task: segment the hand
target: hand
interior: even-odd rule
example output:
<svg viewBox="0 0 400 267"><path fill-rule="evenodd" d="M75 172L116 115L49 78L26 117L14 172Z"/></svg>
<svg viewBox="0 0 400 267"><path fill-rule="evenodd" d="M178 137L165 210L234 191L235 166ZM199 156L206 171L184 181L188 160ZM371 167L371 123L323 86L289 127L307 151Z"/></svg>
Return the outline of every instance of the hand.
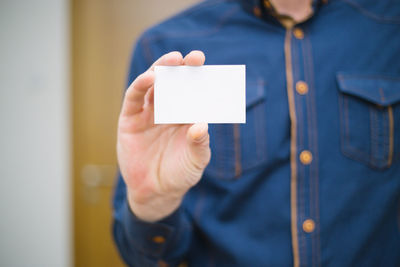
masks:
<svg viewBox="0 0 400 267"><path fill-rule="evenodd" d="M171 52L161 57L145 72L136 78L126 91L118 125L117 153L120 170L127 186L127 195L129 204L133 213L139 218L145 221L153 222L166 217L178 208L185 193L200 180L202 174L210 159L208 127L207 123L202 123L191 125L154 125L154 65L190 65L195 66L204 65L205 55L199 51L193 51L184 58L179 52Z"/></svg>

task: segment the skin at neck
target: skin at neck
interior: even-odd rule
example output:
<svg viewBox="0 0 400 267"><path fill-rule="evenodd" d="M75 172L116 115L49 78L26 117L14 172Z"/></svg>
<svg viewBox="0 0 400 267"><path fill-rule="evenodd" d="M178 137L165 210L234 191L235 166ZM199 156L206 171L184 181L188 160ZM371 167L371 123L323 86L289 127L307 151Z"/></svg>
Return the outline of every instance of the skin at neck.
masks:
<svg viewBox="0 0 400 267"><path fill-rule="evenodd" d="M307 18L311 13L312 12L311 5L312 0L270 0L271 3L274 7L277 12L282 15L287 15L293 18L296 22L300 22Z"/></svg>

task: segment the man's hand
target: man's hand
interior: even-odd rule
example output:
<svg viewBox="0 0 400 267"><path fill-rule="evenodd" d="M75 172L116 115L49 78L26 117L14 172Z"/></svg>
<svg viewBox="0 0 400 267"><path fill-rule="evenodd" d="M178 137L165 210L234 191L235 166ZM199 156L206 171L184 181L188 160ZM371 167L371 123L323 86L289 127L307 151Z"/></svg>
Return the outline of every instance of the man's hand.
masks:
<svg viewBox="0 0 400 267"><path fill-rule="evenodd" d="M153 222L166 217L178 208L185 193L200 180L202 174L210 159L208 127L206 123L190 125L154 125L154 66L159 65L190 65L194 66L203 65L205 60L204 54L199 51L193 51L184 58L179 52L172 52L161 57L145 72L139 76L127 89L119 119L118 130L117 153L120 170L127 186L127 195L129 204L134 214L144 221Z"/></svg>

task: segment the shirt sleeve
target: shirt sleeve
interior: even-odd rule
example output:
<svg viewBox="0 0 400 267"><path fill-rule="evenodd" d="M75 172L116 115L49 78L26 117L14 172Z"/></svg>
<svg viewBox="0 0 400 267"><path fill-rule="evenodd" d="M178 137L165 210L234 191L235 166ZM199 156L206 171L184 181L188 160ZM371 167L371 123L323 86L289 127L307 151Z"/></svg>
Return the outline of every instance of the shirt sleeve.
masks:
<svg viewBox="0 0 400 267"><path fill-rule="evenodd" d="M192 231L192 226L182 206L169 216L163 220L153 223L147 223L137 218L132 212L127 201L126 190L126 186L119 172L113 203L113 236L121 256L128 265L141 267L152 266L159 266L159 262L164 262L171 266L176 265L182 261L189 247ZM129 85L138 75L146 70L151 64L154 59L146 58L146 52L143 46L143 37L139 41L134 51L130 67L128 78Z"/></svg>

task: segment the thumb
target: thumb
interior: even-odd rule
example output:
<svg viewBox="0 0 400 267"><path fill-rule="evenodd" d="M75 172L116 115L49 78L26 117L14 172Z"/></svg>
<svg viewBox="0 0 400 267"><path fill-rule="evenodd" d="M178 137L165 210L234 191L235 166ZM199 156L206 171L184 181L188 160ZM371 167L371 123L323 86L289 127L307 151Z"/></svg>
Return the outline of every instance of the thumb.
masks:
<svg viewBox="0 0 400 267"><path fill-rule="evenodd" d="M197 169L203 171L209 162L211 154L209 144L208 123L196 123L189 128L187 132L188 151L190 159Z"/></svg>

